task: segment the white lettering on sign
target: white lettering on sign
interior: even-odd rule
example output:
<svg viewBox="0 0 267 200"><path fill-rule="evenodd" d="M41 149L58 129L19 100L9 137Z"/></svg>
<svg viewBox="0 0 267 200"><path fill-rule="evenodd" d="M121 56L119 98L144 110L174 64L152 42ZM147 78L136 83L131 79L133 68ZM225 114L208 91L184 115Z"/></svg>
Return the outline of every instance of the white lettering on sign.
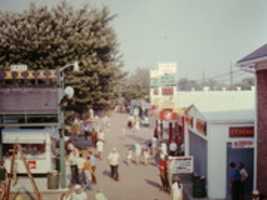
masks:
<svg viewBox="0 0 267 200"><path fill-rule="evenodd" d="M193 173L193 157L191 156L179 156L177 157L169 157L170 166L170 170L172 174L189 174Z"/></svg>
<svg viewBox="0 0 267 200"><path fill-rule="evenodd" d="M11 71L26 71L28 69L27 65L21 64L17 64L15 65L11 65L10 67Z"/></svg>

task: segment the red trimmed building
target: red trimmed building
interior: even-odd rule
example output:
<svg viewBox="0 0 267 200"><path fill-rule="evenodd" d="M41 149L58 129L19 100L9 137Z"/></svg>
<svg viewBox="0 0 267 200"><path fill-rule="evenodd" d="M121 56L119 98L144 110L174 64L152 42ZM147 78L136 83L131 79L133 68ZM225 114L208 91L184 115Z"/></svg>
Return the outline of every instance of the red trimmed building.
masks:
<svg viewBox="0 0 267 200"><path fill-rule="evenodd" d="M256 182L257 182L256 188L258 189L260 193L267 197L267 43L261 47L245 57L238 61L238 65L242 67L243 69L255 72L256 76L257 100L256 99L257 119L257 130L256 128L257 136L257 164L256 170L257 178Z"/></svg>

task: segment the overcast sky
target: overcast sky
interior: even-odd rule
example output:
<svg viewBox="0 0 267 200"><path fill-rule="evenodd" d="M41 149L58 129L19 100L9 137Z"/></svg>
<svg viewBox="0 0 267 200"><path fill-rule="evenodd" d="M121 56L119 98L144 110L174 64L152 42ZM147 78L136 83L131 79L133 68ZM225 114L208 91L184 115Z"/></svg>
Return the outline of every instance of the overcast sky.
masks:
<svg viewBox="0 0 267 200"><path fill-rule="evenodd" d="M134 70L137 67L150 67L154 66L159 62L176 62L178 66L179 77L186 77L196 79L201 79L204 70L206 77L211 77L217 74L229 71L230 63L234 63L239 59L265 43L267 43L267 0L69 0L70 3L76 6L81 6L87 3L102 5L108 5L113 13L118 15L114 22L114 27L119 39L121 52L123 53L123 59L126 69ZM0 0L0 6L2 10L20 10L27 7L31 0ZM35 0L35 2L42 2L42 4L53 5L58 0Z"/></svg>

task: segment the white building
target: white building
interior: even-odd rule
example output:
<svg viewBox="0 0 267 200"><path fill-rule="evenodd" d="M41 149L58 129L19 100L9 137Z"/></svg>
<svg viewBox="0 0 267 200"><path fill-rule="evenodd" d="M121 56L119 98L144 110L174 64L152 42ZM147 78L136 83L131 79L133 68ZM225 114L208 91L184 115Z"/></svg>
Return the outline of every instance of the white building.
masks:
<svg viewBox="0 0 267 200"><path fill-rule="evenodd" d="M194 158L194 165L195 171L198 175L207 177L207 189L209 198L216 199L225 199L229 193L230 189L229 178L229 163L233 161L237 163L242 162L244 163L249 173L249 179L246 188L248 192L252 191L254 171L254 137L255 109L255 89L248 91L204 91L178 92L176 98L176 106L181 107L189 107L186 114L185 137L186 155L192 155Z"/></svg>

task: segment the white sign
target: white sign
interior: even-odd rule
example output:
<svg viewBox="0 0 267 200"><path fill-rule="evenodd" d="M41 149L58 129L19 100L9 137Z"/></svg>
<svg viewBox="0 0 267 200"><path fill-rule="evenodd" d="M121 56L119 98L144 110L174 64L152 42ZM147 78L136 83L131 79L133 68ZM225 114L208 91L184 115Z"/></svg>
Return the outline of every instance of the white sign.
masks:
<svg viewBox="0 0 267 200"><path fill-rule="evenodd" d="M27 65L21 64L17 64L15 65L11 65L10 67L11 71L26 71L28 69Z"/></svg>
<svg viewBox="0 0 267 200"><path fill-rule="evenodd" d="M189 174L193 173L193 157L191 156L179 156L177 157L169 157L170 166L170 170L172 174Z"/></svg>
<svg viewBox="0 0 267 200"><path fill-rule="evenodd" d="M254 148L254 144L253 141L249 140L240 140L242 141L238 141L232 142L232 148L235 149L251 148Z"/></svg>
<svg viewBox="0 0 267 200"><path fill-rule="evenodd" d="M160 75L169 74L176 75L177 66L176 63L161 63L157 65L160 67L158 67Z"/></svg>

